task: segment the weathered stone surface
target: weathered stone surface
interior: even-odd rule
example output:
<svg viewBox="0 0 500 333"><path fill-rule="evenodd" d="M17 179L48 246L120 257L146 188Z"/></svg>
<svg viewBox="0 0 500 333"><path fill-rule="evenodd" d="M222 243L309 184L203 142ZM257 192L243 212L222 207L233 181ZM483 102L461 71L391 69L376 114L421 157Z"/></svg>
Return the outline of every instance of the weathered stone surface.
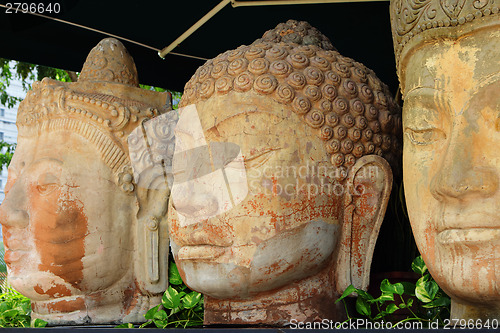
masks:
<svg viewBox="0 0 500 333"><path fill-rule="evenodd" d="M78 83L63 83L48 79L36 82L20 106L17 121L19 132L17 148L10 166L5 199L0 207L0 219L3 229L8 278L13 287L32 300L33 318L41 318L53 325L134 322L144 321L143 314L151 307L159 303L161 294L167 287L168 242L165 222L167 187L154 190L142 185L140 175L133 176L126 137L142 122L168 110L168 95L138 88L137 74L133 60L120 42L114 39L104 39L92 50L87 59ZM151 241L151 220L156 221L155 240ZM156 257L151 255L151 244L158 246Z"/></svg>
<svg viewBox="0 0 500 333"><path fill-rule="evenodd" d="M292 318L301 321L340 320L346 316L341 306L333 303L350 283L366 289L373 250L392 185L392 172L386 160L396 162L400 153L400 112L387 90L371 70L335 51L328 39L304 22L288 21L250 45L223 53L199 68L186 86L179 111L180 117L176 130L176 153L173 160L174 179L168 213L171 246L182 278L190 288L205 294L205 323L286 325Z"/></svg>
<svg viewBox="0 0 500 333"><path fill-rule="evenodd" d="M499 113L500 109L500 17L499 12L500 0L471 1L428 0L424 1L400 0L391 2L392 25L400 80L404 99L403 120L404 136L404 176L406 200L416 242L433 277L452 299L452 318L479 319L500 318L500 233L499 229L500 205L499 179L500 157Z"/></svg>

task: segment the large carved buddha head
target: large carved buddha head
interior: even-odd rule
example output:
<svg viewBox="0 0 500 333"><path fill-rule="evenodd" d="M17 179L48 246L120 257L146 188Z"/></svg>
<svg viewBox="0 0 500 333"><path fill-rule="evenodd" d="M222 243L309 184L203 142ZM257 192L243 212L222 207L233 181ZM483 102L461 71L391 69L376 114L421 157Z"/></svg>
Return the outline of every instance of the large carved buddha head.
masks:
<svg viewBox="0 0 500 333"><path fill-rule="evenodd" d="M6 251L5 258L8 268L8 280L13 287L32 300L33 317L45 319L51 324L88 324L144 321L143 313L158 303L160 294L166 287L168 243L162 216L166 214L166 203L162 206L157 203L159 193L133 176L127 136L144 121L166 111L167 95L138 88L137 74L133 60L120 42L113 39L104 39L92 50L87 59L78 82L64 83L48 79L35 83L20 106L17 118L18 145L9 168L6 196L0 208L0 214ZM159 255L151 253L150 230L155 230L160 241ZM160 223L154 228L150 222Z"/></svg>
<svg viewBox="0 0 500 333"><path fill-rule="evenodd" d="M500 44L500 0L427 1L397 0L391 3L392 26L398 71L404 99L403 117L404 139L403 170L408 211L416 241L430 272L439 284L452 298L452 318L500 318L500 193L499 189L500 159L498 148L500 144Z"/></svg>
<svg viewBox="0 0 500 333"><path fill-rule="evenodd" d="M361 288L366 287L373 249L392 185L392 174L388 162L395 163L400 153L400 114L387 89L371 70L334 50L328 39L307 23L290 20L267 33L253 44L225 52L201 66L186 85L180 108L180 119L176 129L176 152L173 165L174 179L169 210L169 228L172 250L184 281L191 288L205 294L205 323L260 323L283 325L293 319L302 320L341 319L343 313L334 304L335 298L351 283Z"/></svg>

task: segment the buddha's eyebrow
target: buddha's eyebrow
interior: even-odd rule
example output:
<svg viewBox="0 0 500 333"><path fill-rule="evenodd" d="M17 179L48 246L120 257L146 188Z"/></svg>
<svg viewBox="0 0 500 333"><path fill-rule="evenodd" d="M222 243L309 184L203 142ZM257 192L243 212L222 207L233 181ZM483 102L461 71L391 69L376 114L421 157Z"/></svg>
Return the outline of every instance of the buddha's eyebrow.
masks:
<svg viewBox="0 0 500 333"><path fill-rule="evenodd" d="M48 157L43 157L33 162L32 165L35 165L41 163L45 161L53 162L62 166L64 162L56 158Z"/></svg>
<svg viewBox="0 0 500 333"><path fill-rule="evenodd" d="M421 87L416 87L410 90L405 96L407 108L411 110L415 107L423 107L428 109L439 114L440 110L447 110L449 113L449 107L447 106L449 101L445 92L439 89L434 88L425 86L419 86Z"/></svg>
<svg viewBox="0 0 500 333"><path fill-rule="evenodd" d="M490 84L495 83L500 80L500 70L499 72L493 73L484 78L485 79L480 80L479 84L477 85L477 89L479 89L485 86L492 85Z"/></svg>
<svg viewBox="0 0 500 333"><path fill-rule="evenodd" d="M442 95L444 91L441 89L431 86L417 86L412 88L407 92L405 97L411 96L415 94L420 94L432 96L436 94ZM500 80L500 72L496 72L491 74L484 78L479 81L474 90L476 91L495 82Z"/></svg>
<svg viewBox="0 0 500 333"><path fill-rule="evenodd" d="M424 86L418 86L411 89L406 93L406 97L412 96L416 95L416 96L420 95L432 97L437 93L438 93L442 92L440 90L435 88L436 87Z"/></svg>

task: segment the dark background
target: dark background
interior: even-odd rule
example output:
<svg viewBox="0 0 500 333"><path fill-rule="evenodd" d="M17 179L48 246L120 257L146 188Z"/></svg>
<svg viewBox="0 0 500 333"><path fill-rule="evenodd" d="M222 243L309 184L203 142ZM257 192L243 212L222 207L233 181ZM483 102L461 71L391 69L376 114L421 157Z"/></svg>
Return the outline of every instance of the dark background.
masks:
<svg viewBox="0 0 500 333"><path fill-rule="evenodd" d="M265 6L233 8L230 3L173 51L209 59L227 50L251 43L266 31L289 19L304 20L316 27L329 38L341 54L363 63L374 71L395 93L398 87L389 19L389 1L376 2L358 2L323 4ZM61 4L61 13L45 15L86 26L126 38L160 49L167 46L220 2L220 0L180 1L158 1L144 0L128 1L76 0L56 1L41 1ZM88 53L105 35L48 19L20 13L7 15L4 8L0 8L0 57L75 71L80 71ZM141 83L181 91L189 78L204 61L170 54L162 61L156 51L124 41L126 47L135 59ZM0 0L2 5L12 1Z"/></svg>

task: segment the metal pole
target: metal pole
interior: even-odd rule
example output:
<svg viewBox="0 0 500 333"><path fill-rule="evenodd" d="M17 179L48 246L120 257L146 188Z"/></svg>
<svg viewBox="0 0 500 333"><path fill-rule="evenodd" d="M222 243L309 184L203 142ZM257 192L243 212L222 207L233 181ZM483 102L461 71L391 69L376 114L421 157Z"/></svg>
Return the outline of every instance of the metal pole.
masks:
<svg viewBox="0 0 500 333"><path fill-rule="evenodd" d="M163 58L171 51L193 33L201 26L205 23L223 8L232 1L230 0L222 0L219 4L210 11L197 22L186 31L173 42L171 44L164 48L159 52L159 57Z"/></svg>
<svg viewBox="0 0 500 333"><path fill-rule="evenodd" d="M389 0L272 0L250 1L244 1L232 0L232 7L258 6L277 5L291 5L314 4L337 3L344 3L365 2L370 2L391 1Z"/></svg>
<svg viewBox="0 0 500 333"><path fill-rule="evenodd" d="M259 6L276 5L292 5L315 4L333 3L364 2L387 1L391 0L273 0L251 1L223 0L221 2L186 31L173 42L159 52L159 56L163 58L182 42L198 29L229 3L231 2L232 7Z"/></svg>

